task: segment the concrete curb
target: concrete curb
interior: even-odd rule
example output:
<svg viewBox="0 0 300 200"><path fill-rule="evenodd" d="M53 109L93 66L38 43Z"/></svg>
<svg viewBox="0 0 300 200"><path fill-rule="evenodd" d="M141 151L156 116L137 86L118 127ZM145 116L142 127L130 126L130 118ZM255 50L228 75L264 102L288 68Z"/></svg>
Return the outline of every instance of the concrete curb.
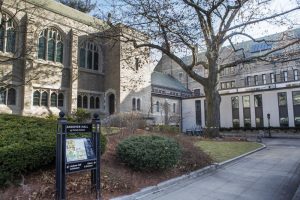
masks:
<svg viewBox="0 0 300 200"><path fill-rule="evenodd" d="M214 171L228 164L238 160L248 155L252 154L265 148L267 146L261 143L263 146L250 152L243 154L239 156L223 162L219 163L215 163L211 165L187 174L162 182L154 186L151 186L144 188L137 192L130 195L121 196L119 197L113 198L110 200L137 200L146 196L163 191L171 186L178 184L184 181L189 180Z"/></svg>

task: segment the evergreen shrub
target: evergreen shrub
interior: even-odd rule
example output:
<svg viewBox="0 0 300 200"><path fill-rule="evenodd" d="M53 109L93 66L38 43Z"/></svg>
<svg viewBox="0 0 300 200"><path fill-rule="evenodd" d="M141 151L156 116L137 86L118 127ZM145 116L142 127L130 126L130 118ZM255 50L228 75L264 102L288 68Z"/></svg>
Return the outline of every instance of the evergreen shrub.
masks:
<svg viewBox="0 0 300 200"><path fill-rule="evenodd" d="M117 147L117 154L121 161L125 163L130 167L135 170L146 171L152 171L170 168L177 164L180 158L181 154L181 149L178 143L174 140L166 137L150 135L150 136L143 135L141 136L132 136L120 142Z"/></svg>

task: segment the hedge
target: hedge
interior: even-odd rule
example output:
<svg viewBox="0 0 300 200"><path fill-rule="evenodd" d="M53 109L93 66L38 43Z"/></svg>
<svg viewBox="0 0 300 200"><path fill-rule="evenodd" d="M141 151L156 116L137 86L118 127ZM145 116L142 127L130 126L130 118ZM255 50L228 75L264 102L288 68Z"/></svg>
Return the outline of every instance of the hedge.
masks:
<svg viewBox="0 0 300 200"><path fill-rule="evenodd" d="M130 167L135 170L148 171L152 171L169 168L175 165L178 161L181 155L181 149L178 143L174 140L166 137L158 136L147 136L132 136L124 140L118 144L117 149L117 154L120 159L126 164Z"/></svg>
<svg viewBox="0 0 300 200"><path fill-rule="evenodd" d="M10 181L12 181L21 174L29 172L54 163L55 159L56 132L57 122L56 120L50 120L32 117L26 117L11 115L0 115L0 186L5 184ZM101 153L105 152L106 140L105 136L101 135Z"/></svg>

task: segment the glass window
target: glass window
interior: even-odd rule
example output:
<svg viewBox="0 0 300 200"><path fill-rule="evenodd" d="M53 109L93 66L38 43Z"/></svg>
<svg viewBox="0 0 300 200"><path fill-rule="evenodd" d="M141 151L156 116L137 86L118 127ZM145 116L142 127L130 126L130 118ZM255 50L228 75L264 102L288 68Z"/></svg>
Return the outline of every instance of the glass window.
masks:
<svg viewBox="0 0 300 200"><path fill-rule="evenodd" d="M243 96L243 107L245 108L249 108L250 106L250 96Z"/></svg>
<svg viewBox="0 0 300 200"><path fill-rule="evenodd" d="M93 96L91 96L90 99L90 108L93 109L95 108L95 100Z"/></svg>
<svg viewBox="0 0 300 200"><path fill-rule="evenodd" d="M39 38L38 53L38 58L40 59L44 59L45 61L46 57L46 38L42 36L42 37Z"/></svg>
<svg viewBox="0 0 300 200"><path fill-rule="evenodd" d="M57 50L56 55L56 62L64 63L63 62L63 43L61 42L59 42L57 43L56 52Z"/></svg>
<svg viewBox="0 0 300 200"><path fill-rule="evenodd" d="M293 104L296 105L300 105L300 91L295 91L297 92L293 92Z"/></svg>
<svg viewBox="0 0 300 200"><path fill-rule="evenodd" d="M235 81L231 81L231 87L234 88L235 88Z"/></svg>
<svg viewBox="0 0 300 200"><path fill-rule="evenodd" d="M296 127L300 127L300 91L296 91L292 93L293 97L293 101L294 117L294 122Z"/></svg>
<svg viewBox="0 0 300 200"><path fill-rule="evenodd" d="M196 96L200 96L200 89L194 89L194 95Z"/></svg>
<svg viewBox="0 0 300 200"><path fill-rule="evenodd" d="M89 97L85 96L83 98L83 108L88 108L88 98Z"/></svg>
<svg viewBox="0 0 300 200"><path fill-rule="evenodd" d="M134 97L132 100L132 110L135 111L136 109L136 99Z"/></svg>
<svg viewBox="0 0 300 200"><path fill-rule="evenodd" d="M158 100L156 103L156 111L159 112L160 108Z"/></svg>
<svg viewBox="0 0 300 200"><path fill-rule="evenodd" d="M96 102L95 100L96 104L96 109L99 109L100 107L100 98L98 97L96 97Z"/></svg>
<svg viewBox="0 0 300 200"><path fill-rule="evenodd" d="M226 85L223 81L223 83L221 83L221 89L226 89Z"/></svg>
<svg viewBox="0 0 300 200"><path fill-rule="evenodd" d="M16 105L16 90L14 88L10 88L8 91L8 94L7 105Z"/></svg>
<svg viewBox="0 0 300 200"><path fill-rule="evenodd" d="M293 72L294 76L294 80L299 80L298 74L298 70L296 68Z"/></svg>
<svg viewBox="0 0 300 200"><path fill-rule="evenodd" d="M278 100L279 106L287 105L287 100L286 93L284 92L280 93L278 93Z"/></svg>
<svg viewBox="0 0 300 200"><path fill-rule="evenodd" d="M63 93L59 93L58 98L58 107L63 107L64 105L64 97Z"/></svg>
<svg viewBox="0 0 300 200"><path fill-rule="evenodd" d="M91 42L83 42L80 48L79 57L79 65L81 68L85 68L97 71L99 71L100 67L101 55L101 51L100 49L95 43Z"/></svg>
<svg viewBox="0 0 300 200"><path fill-rule="evenodd" d="M248 96L244 96L242 97L243 101L243 106L244 122L244 127L248 127L247 128L251 127L251 119L250 104L250 96L246 95Z"/></svg>
<svg viewBox="0 0 300 200"><path fill-rule="evenodd" d="M254 78L254 84L257 85L258 85L258 75L255 75Z"/></svg>
<svg viewBox="0 0 300 200"><path fill-rule="evenodd" d="M271 73L270 76L271 83L275 83L276 82L276 78L274 73Z"/></svg>
<svg viewBox="0 0 300 200"><path fill-rule="evenodd" d="M15 51L15 46L16 34L15 29L11 28L7 30L7 41L6 48L6 52L9 52L14 53Z"/></svg>
<svg viewBox="0 0 300 200"><path fill-rule="evenodd" d="M250 86L251 77L249 76L247 76L246 79L246 83L245 84L246 86Z"/></svg>
<svg viewBox="0 0 300 200"><path fill-rule="evenodd" d="M59 62L62 63L63 61L63 43L62 38L58 30L54 28L48 28L50 29L45 29L41 32L39 36L38 53L38 58L40 59L47 60L55 62ZM46 49L48 53L46 55Z"/></svg>
<svg viewBox="0 0 300 200"><path fill-rule="evenodd" d="M254 95L255 112L255 117L256 127L261 127L265 126L263 124L263 112L262 95L260 94L258 95Z"/></svg>
<svg viewBox="0 0 300 200"><path fill-rule="evenodd" d="M196 114L195 112L196 118L196 124L201 126L202 125L201 112L201 100L196 100L195 103L195 110Z"/></svg>
<svg viewBox="0 0 300 200"><path fill-rule="evenodd" d="M4 88L0 88L0 104L6 104L6 89Z"/></svg>
<svg viewBox="0 0 300 200"><path fill-rule="evenodd" d="M13 53L15 52L15 48L16 42L15 44L16 38L16 28L15 30L16 25L12 18L8 15L3 13L0 13L0 20L1 24L0 33L0 51L5 52ZM6 45L6 49L5 47Z"/></svg>
<svg viewBox="0 0 300 200"><path fill-rule="evenodd" d="M263 73L262 78L263 84L266 84L267 83L266 79L266 75L264 74Z"/></svg>
<svg viewBox="0 0 300 200"><path fill-rule="evenodd" d="M53 92L50 97L51 101L51 107L57 107L57 94L54 92Z"/></svg>
<svg viewBox="0 0 300 200"><path fill-rule="evenodd" d="M141 100L139 99L137 99L137 110L140 111L141 109Z"/></svg>
<svg viewBox="0 0 300 200"><path fill-rule="evenodd" d="M40 92L39 91L35 91L33 95L33 105L36 106L40 106Z"/></svg>
<svg viewBox="0 0 300 200"><path fill-rule="evenodd" d="M231 82L227 82L226 84L227 86L225 87L230 88L231 88Z"/></svg>
<svg viewBox="0 0 300 200"><path fill-rule="evenodd" d="M279 113L279 117L280 127L288 127L289 125L288 113L287 102L287 96L285 92L280 92L282 93L278 93L278 103Z"/></svg>
<svg viewBox="0 0 300 200"><path fill-rule="evenodd" d="M0 26L0 51L3 51L4 49L4 44L5 40L3 39L5 39L4 35L5 31L4 27Z"/></svg>
<svg viewBox="0 0 300 200"><path fill-rule="evenodd" d="M77 97L77 106L78 108L82 108L82 97L83 96L79 95Z"/></svg>
<svg viewBox="0 0 300 200"><path fill-rule="evenodd" d="M255 107L262 107L262 95L254 95L254 99Z"/></svg>
<svg viewBox="0 0 300 200"><path fill-rule="evenodd" d="M139 58L135 58L135 70L138 71L139 69Z"/></svg>
<svg viewBox="0 0 300 200"><path fill-rule="evenodd" d="M288 81L288 73L289 72L285 71L283 73L283 81L286 82Z"/></svg>
<svg viewBox="0 0 300 200"><path fill-rule="evenodd" d="M176 111L176 105L177 104L173 103L173 113L177 112Z"/></svg>
<svg viewBox="0 0 300 200"><path fill-rule="evenodd" d="M232 108L239 108L239 99L236 95L236 97L232 97Z"/></svg>
<svg viewBox="0 0 300 200"><path fill-rule="evenodd" d="M48 106L48 94L46 91L42 93L42 97L41 104L43 106Z"/></svg>

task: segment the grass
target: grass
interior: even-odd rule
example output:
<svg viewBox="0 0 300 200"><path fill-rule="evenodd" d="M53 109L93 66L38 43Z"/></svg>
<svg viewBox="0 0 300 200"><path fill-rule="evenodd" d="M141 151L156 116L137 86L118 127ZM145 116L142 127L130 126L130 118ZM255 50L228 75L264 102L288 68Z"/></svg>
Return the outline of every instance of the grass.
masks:
<svg viewBox="0 0 300 200"><path fill-rule="evenodd" d="M256 149L262 146L261 144L253 142L246 142L226 141L198 141L200 142L196 142L196 146L200 147L203 151L207 153L213 158L215 162L221 162L235 157L251 151Z"/></svg>

